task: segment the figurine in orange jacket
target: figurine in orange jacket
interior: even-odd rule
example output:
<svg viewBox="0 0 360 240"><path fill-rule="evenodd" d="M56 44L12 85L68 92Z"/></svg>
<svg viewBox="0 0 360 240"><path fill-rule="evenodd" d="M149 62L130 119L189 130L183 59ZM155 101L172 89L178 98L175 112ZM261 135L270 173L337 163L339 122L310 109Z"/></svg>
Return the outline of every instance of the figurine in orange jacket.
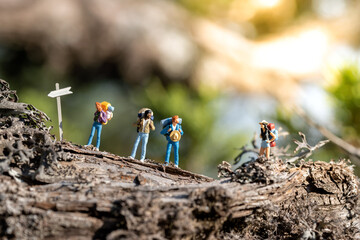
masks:
<svg viewBox="0 0 360 240"><path fill-rule="evenodd" d="M96 112L94 114L94 121L88 142L85 146L89 146L91 143L95 133L95 129L97 132L96 150L98 151L100 146L100 138L102 129L102 125L105 125L112 119L113 115L114 107L109 103L105 101L101 103L97 102L95 104L96 108Z"/></svg>

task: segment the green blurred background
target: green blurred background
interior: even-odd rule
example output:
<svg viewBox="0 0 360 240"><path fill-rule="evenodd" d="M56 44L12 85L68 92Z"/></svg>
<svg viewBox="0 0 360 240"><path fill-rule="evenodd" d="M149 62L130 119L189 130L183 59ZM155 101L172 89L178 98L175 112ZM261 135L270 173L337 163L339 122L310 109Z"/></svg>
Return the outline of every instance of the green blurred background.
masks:
<svg viewBox="0 0 360 240"><path fill-rule="evenodd" d="M254 134L259 132L258 122L265 119L288 131L291 135L279 141L278 146L292 145L298 131L304 132L310 144L315 144L323 138L317 130L310 127L298 116L291 111L291 106L296 105L302 107L312 119L355 146L360 148L360 82L359 62L360 28L360 2L349 0L234 0L163 1L159 0L111 1L61 1L45 0L12 2L0 0L0 77L10 83L12 89L16 89L21 102L30 103L47 114L53 121L47 124L54 126L52 133L58 136L56 101L46 95L55 88L55 83L59 83L61 88L71 86L74 94L61 97L62 107L64 138L76 144L86 145L92 124L96 101L108 101L115 107L114 118L103 128L100 150L129 157L137 132L132 123L136 121L137 111L143 107L150 107L154 112L156 130L150 134L146 157L159 162L164 162L166 140L160 133L159 120L178 114L183 120L183 129L185 133L180 143L180 167L192 171L215 177L217 173L216 165L224 161L231 162L239 152L238 148L250 142ZM313 159L327 161L349 156L330 143L313 155Z"/></svg>

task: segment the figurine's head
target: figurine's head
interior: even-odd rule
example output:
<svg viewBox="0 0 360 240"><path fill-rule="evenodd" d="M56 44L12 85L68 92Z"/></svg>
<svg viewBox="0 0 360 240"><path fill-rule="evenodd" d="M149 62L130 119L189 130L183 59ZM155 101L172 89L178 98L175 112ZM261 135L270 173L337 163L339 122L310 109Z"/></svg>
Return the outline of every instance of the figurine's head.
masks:
<svg viewBox="0 0 360 240"><path fill-rule="evenodd" d="M180 116L176 115L172 117L172 122L175 123L179 123L179 117Z"/></svg>
<svg viewBox="0 0 360 240"><path fill-rule="evenodd" d="M148 119L151 118L152 114L153 116L153 112L149 109L147 110L146 110L144 114L144 118Z"/></svg>
<svg viewBox="0 0 360 240"><path fill-rule="evenodd" d="M268 124L269 123L265 120L264 120L259 123L261 127L261 129L266 129Z"/></svg>
<svg viewBox="0 0 360 240"><path fill-rule="evenodd" d="M97 111L101 112L102 111L102 107L101 103L97 102L95 104Z"/></svg>
<svg viewBox="0 0 360 240"><path fill-rule="evenodd" d="M263 120L258 124L266 126L266 125L270 124L265 120Z"/></svg>

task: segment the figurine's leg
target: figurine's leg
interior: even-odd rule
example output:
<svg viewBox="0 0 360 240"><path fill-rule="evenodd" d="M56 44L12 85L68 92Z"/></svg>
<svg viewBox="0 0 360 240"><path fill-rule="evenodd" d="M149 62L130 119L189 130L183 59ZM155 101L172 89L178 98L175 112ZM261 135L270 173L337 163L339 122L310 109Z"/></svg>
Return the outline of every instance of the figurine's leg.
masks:
<svg viewBox="0 0 360 240"><path fill-rule="evenodd" d="M100 122L97 126L96 132L97 130L96 143L96 148L99 149L100 145L100 139L101 135L102 125Z"/></svg>
<svg viewBox="0 0 360 240"><path fill-rule="evenodd" d="M264 150L265 150L262 146L260 149L259 156L262 156L264 154Z"/></svg>
<svg viewBox="0 0 360 240"><path fill-rule="evenodd" d="M131 155L132 158L135 158L137 149L138 147L139 142L140 142L141 137L141 133L139 132L135 141Z"/></svg>
<svg viewBox="0 0 360 240"><path fill-rule="evenodd" d="M267 148L269 147L269 143L268 143L264 140L261 141L261 146L259 154L260 157L264 155L264 152L266 156L267 152Z"/></svg>
<svg viewBox="0 0 360 240"><path fill-rule="evenodd" d="M89 137L87 145L90 145L92 141L93 137L95 133L95 121L92 126L91 132Z"/></svg>
<svg viewBox="0 0 360 240"><path fill-rule="evenodd" d="M147 144L148 142L149 134L145 133L143 133L142 136L142 149L141 156L140 160L144 160L145 159L146 151Z"/></svg>
<svg viewBox="0 0 360 240"><path fill-rule="evenodd" d="M168 141L166 155L165 159L165 163L169 163L170 156L172 144L169 142Z"/></svg>
<svg viewBox="0 0 360 240"><path fill-rule="evenodd" d="M179 163L179 142L175 142L174 144L173 142L174 150L174 158L175 158L174 162L176 167L178 167Z"/></svg>
<svg viewBox="0 0 360 240"><path fill-rule="evenodd" d="M270 157L270 147L267 147L265 150L266 154L266 158L269 159Z"/></svg>

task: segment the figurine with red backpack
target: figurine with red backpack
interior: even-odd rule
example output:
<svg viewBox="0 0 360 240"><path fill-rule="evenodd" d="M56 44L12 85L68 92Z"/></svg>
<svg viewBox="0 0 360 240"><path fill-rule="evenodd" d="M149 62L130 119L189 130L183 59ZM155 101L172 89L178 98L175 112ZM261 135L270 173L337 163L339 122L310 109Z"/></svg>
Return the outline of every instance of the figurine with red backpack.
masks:
<svg viewBox="0 0 360 240"><path fill-rule="evenodd" d="M260 135L261 141L261 146L259 154L259 156L265 155L268 160L270 156L270 147L275 147L276 145L276 141L278 138L278 132L275 128L275 124L273 123L269 123L265 120L263 120L263 121L259 123L261 127L261 131Z"/></svg>

